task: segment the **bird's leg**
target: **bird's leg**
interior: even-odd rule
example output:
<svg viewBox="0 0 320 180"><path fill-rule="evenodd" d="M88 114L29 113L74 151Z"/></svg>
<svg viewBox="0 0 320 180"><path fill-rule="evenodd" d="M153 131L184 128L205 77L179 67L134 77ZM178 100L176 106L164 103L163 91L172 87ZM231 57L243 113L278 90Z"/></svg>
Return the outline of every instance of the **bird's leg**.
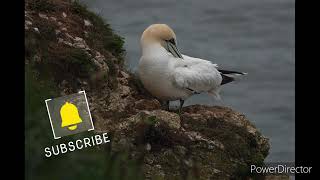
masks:
<svg viewBox="0 0 320 180"><path fill-rule="evenodd" d="M180 99L180 105L179 110L179 114L181 114L183 105L184 104L184 100L182 99Z"/></svg>
<svg viewBox="0 0 320 180"><path fill-rule="evenodd" d="M169 107L170 103L168 99L166 102L165 100L165 107L168 112L170 109Z"/></svg>

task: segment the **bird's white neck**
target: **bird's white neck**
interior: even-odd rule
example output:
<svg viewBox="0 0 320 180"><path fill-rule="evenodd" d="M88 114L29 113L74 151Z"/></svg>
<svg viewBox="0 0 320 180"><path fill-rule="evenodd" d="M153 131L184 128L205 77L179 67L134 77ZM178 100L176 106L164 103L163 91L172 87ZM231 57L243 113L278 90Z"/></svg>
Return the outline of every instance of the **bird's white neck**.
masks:
<svg viewBox="0 0 320 180"><path fill-rule="evenodd" d="M162 47L160 43L153 43L151 44L142 44L142 52L143 56L157 56L161 54L163 55L163 54L167 53L166 49Z"/></svg>

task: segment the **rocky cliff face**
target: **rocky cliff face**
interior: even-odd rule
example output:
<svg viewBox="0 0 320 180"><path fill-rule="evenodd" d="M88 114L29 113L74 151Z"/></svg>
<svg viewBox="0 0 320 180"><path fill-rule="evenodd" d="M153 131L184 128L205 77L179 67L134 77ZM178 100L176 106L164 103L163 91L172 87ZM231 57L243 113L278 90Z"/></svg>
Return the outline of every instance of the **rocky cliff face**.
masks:
<svg viewBox="0 0 320 180"><path fill-rule="evenodd" d="M261 135L252 123L242 114L226 107L195 105L182 108L183 112L180 116L175 112L169 112L161 109L159 101L148 94L135 75L124 69L123 62L123 42L122 38L113 33L109 25L105 24L102 19L87 10L77 2L61 1L57 0L51 1L28 0L26 4L25 19L26 41L26 56L25 60L26 70L33 79L40 84L47 83L59 95L77 92L79 90L86 90L96 131L109 133L111 137L111 143L107 153L119 153L124 152L128 153L129 157L139 163L145 178L174 179L240 179L249 178L249 165L254 164L261 165L268 154L269 148L268 139Z"/></svg>

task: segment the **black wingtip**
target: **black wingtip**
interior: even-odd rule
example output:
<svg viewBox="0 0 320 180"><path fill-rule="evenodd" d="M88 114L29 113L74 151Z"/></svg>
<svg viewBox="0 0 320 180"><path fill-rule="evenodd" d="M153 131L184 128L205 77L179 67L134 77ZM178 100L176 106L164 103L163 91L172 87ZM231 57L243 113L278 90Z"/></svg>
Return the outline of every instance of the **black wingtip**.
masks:
<svg viewBox="0 0 320 180"><path fill-rule="evenodd" d="M247 75L248 73L243 72L231 71L227 70L223 70L219 69L218 71L221 73L222 79L221 85L229 83L235 81L236 76Z"/></svg>
<svg viewBox="0 0 320 180"><path fill-rule="evenodd" d="M219 69L218 71L223 74L232 74L237 75L235 74L241 75L245 75L249 73L244 72L233 71L227 70L223 70Z"/></svg>
<svg viewBox="0 0 320 180"><path fill-rule="evenodd" d="M222 85L235 81L235 78L227 76L223 74L221 74L222 78L222 80L221 85Z"/></svg>

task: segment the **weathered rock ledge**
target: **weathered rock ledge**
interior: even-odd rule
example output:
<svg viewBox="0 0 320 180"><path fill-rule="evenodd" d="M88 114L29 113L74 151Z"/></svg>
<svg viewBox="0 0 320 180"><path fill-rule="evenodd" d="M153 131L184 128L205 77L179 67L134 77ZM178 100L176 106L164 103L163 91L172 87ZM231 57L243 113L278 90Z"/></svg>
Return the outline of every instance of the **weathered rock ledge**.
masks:
<svg viewBox="0 0 320 180"><path fill-rule="evenodd" d="M122 152L128 152L130 157L140 162L144 173L145 177L151 179L155 177L162 179L223 179L242 178L249 177L249 166L252 164L262 165L265 158L268 155L269 147L268 139L264 137L244 115L226 107L198 105L184 107L181 116L174 112L162 111L159 101L148 96L144 97L138 87L134 85L135 81L128 73L127 78L121 77L117 90L112 92L108 99L112 104L104 104L105 100L99 98L97 94L93 93L90 96L90 101L92 105L93 116L98 132L108 132L112 135L111 152L115 153Z"/></svg>

